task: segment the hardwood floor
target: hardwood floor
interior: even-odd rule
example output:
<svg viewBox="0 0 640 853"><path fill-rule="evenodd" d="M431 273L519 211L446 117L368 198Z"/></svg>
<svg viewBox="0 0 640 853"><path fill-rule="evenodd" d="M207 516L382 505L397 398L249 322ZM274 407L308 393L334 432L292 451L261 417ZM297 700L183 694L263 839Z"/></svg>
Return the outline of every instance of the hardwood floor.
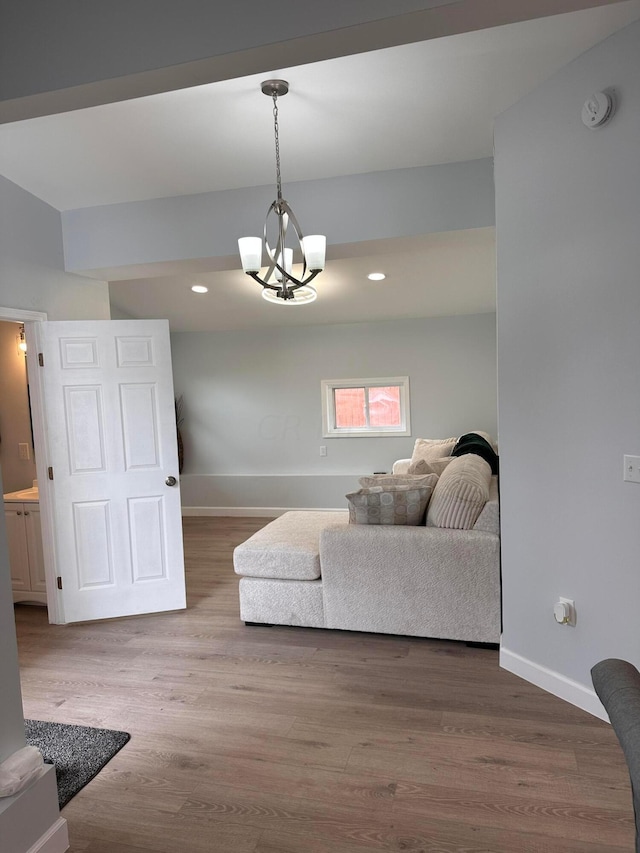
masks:
<svg viewBox="0 0 640 853"><path fill-rule="evenodd" d="M601 853L633 850L634 832L629 780L622 755L611 727L499 669L497 652L451 642L309 629L246 627L238 619L237 578L231 567L232 548L265 523L262 519L185 518L188 611L69 626L48 626L44 608L16 606L25 717L129 730L132 741L64 808L74 853L360 853L367 851L534 853Z"/></svg>

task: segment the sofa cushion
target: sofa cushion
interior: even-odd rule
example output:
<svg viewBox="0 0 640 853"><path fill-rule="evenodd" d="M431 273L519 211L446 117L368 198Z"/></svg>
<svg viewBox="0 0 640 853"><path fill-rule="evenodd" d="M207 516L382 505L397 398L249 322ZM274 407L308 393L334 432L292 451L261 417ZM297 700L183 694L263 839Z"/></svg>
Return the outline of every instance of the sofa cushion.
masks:
<svg viewBox="0 0 640 853"><path fill-rule="evenodd" d="M289 511L269 523L234 550L233 560L235 573L245 576L294 580L312 580L321 577L319 553L319 533L328 526L344 524L348 521L346 511L333 512L325 511Z"/></svg>
<svg viewBox="0 0 640 853"><path fill-rule="evenodd" d="M349 503L349 522L353 524L419 525L423 523L426 509L432 492L432 487L417 487L406 485L364 488L358 492L345 495Z"/></svg>
<svg viewBox="0 0 640 853"><path fill-rule="evenodd" d="M411 462L416 462L422 458L429 462L434 459L450 456L453 449L457 441L456 437L439 440L425 439L418 438L415 442Z"/></svg>
<svg viewBox="0 0 640 853"><path fill-rule="evenodd" d="M430 460L422 459L410 463L407 474L411 475L425 475L431 473L440 476L446 467L452 460L452 455Z"/></svg>
<svg viewBox="0 0 640 853"><path fill-rule="evenodd" d="M475 454L469 454L453 459L443 472L434 490L427 515L427 526L460 529L472 529L476 521L489 497L489 490L491 479L491 467L485 460Z"/></svg>
<svg viewBox="0 0 640 853"><path fill-rule="evenodd" d="M407 485L414 488L421 487L434 488L438 478L436 474L429 472L424 476L420 475L376 475L361 477L359 481L360 486L364 488L395 486Z"/></svg>

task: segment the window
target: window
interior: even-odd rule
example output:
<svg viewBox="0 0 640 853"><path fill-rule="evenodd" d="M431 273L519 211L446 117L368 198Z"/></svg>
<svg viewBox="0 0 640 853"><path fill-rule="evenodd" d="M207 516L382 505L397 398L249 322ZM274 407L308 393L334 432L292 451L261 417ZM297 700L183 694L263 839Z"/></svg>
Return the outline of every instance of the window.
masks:
<svg viewBox="0 0 640 853"><path fill-rule="evenodd" d="M324 380L321 382L323 409L323 437L402 436L410 435L409 398L409 377L393 377L391 378Z"/></svg>

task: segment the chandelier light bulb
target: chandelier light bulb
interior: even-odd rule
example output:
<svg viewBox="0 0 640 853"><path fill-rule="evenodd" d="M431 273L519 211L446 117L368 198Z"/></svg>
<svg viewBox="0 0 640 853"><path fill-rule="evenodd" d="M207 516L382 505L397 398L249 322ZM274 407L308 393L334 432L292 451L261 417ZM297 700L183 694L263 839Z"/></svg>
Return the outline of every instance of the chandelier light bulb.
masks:
<svg viewBox="0 0 640 853"><path fill-rule="evenodd" d="M239 249L244 272L249 274L259 272L261 268L262 254L262 240L258 237L243 237L238 240Z"/></svg>

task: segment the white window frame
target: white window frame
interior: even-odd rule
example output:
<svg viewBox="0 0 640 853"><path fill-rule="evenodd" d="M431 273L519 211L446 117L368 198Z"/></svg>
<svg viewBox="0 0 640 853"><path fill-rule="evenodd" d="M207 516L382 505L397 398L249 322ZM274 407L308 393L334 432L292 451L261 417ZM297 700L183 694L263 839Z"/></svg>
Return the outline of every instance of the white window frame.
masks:
<svg viewBox="0 0 640 853"><path fill-rule="evenodd" d="M410 416L409 376L397 377L321 380L323 431L323 438L340 437L398 437L411 435ZM400 401L401 423L399 427L376 428L336 428L335 398L334 391L338 389L351 388L371 388L388 386L398 386L400 390Z"/></svg>

